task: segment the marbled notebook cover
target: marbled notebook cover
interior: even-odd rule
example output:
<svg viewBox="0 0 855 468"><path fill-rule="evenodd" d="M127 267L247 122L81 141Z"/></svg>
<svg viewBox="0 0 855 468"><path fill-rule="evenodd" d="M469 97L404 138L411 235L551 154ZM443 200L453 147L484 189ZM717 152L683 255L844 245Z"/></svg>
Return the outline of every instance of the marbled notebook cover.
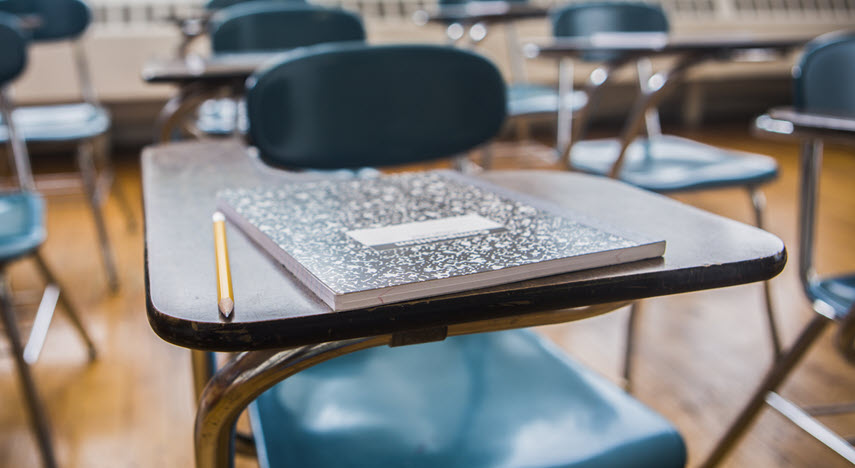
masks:
<svg viewBox="0 0 855 468"><path fill-rule="evenodd" d="M225 190L218 193L219 205L226 216L293 273L334 310L347 310L507 283L542 276L661 256L664 252L664 241L639 238L635 235L604 230L579 221L573 213L485 183L446 171L436 171L354 179L293 183L276 186ZM428 237L397 243L379 240L373 246L356 240L386 234L395 238L397 231L407 231L409 222L432 230ZM473 228L462 226L473 220Z"/></svg>

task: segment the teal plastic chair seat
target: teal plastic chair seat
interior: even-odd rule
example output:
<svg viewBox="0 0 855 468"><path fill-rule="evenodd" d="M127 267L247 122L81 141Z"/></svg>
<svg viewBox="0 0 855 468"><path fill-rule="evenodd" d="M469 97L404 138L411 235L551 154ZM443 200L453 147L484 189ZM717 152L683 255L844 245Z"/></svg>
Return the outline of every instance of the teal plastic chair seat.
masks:
<svg viewBox="0 0 855 468"><path fill-rule="evenodd" d="M619 176L620 180L645 189L661 193L725 187L761 185L776 178L778 169L774 159L763 155L726 150L675 136L662 135L653 139L639 138L630 144ZM571 158L574 168L588 173L606 175L611 169L621 145L617 139L581 140L572 147Z"/></svg>
<svg viewBox="0 0 855 468"><path fill-rule="evenodd" d="M441 342L397 348L374 348L331 360L299 373L263 394L250 408L254 434L258 442L260 467L270 467L505 467L683 467L687 451L679 434L667 421L615 386L567 357L551 343L528 330L512 331L450 338Z"/></svg>
<svg viewBox="0 0 855 468"><path fill-rule="evenodd" d="M26 142L54 142L83 140L105 134L110 126L110 117L107 111L102 107L87 103L75 103L75 104L21 107L13 110L13 119L19 133ZM0 142L8 140L8 135L0 118Z"/></svg>
<svg viewBox="0 0 855 468"><path fill-rule="evenodd" d="M37 194L29 192L14 192L0 195L0 263L5 263L30 253L39 247L45 239L46 233L43 222L44 216L44 202Z"/></svg>
<svg viewBox="0 0 855 468"><path fill-rule="evenodd" d="M835 317L842 320L845 317L855 301L855 273L842 276L828 277L814 283L810 283L809 288L808 295L816 300L819 300L829 305L834 309Z"/></svg>
<svg viewBox="0 0 855 468"><path fill-rule="evenodd" d="M533 84L515 84L508 87L507 107L508 105L508 117L517 117L543 115L555 115L559 110L559 102L557 90L552 87ZM565 97L567 109L575 113L588 102L585 92L577 91Z"/></svg>

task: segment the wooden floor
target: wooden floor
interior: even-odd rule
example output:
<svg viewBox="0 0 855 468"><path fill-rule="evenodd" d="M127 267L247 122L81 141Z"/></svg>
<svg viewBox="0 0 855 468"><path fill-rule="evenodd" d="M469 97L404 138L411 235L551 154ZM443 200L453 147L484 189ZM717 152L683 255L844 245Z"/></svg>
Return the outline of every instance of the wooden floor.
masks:
<svg viewBox="0 0 855 468"><path fill-rule="evenodd" d="M88 363L82 346L62 313L56 317L40 360L35 367L35 376L53 424L54 441L62 467L187 467L193 464L192 442L193 414L189 352L161 341L151 330L145 316L142 227L128 231L114 200L106 208L120 271L121 291L114 296L107 292L89 215L82 196L49 201L48 241L43 252L67 286L71 299L85 311L85 319L101 353L97 362ZM674 422L687 439L691 466L700 462L735 414L770 362L770 348L762 311L762 293L759 284L645 301L636 371L636 396ZM791 263L773 283L779 325L788 344L811 315L796 278L795 218L797 179L797 151L794 145L752 140L743 128L723 129L690 135L710 143L774 155L781 163L781 178L768 187L768 229L782 237L789 247ZM855 153L854 149L829 148L826 154L822 193L819 265L822 272L840 272L855 267L855 249L851 246L855 229ZM755 427L726 463L728 467L847 466L840 458L771 411L765 411ZM626 312L622 311L578 323L542 328L543 332L585 363L617 380ZM801 403L855 401L855 373L833 350L828 333L784 387L783 393ZM30 433L10 358L0 360L0 467L39 466L36 446ZM751 221L748 199L741 190L680 196L682 201L740 220ZM141 219L139 172L136 156L119 161L119 188L132 198L137 220ZM37 286L32 266L24 262L11 269L16 290ZM547 166L543 160L499 157L498 166ZM855 434L855 416L828 419L829 426ZM239 466L254 466L254 461L241 459Z"/></svg>

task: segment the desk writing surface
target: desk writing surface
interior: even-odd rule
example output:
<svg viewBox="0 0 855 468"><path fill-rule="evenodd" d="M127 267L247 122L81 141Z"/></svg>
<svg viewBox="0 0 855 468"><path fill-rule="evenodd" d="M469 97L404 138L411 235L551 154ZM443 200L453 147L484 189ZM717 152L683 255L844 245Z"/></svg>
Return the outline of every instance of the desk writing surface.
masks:
<svg viewBox="0 0 855 468"><path fill-rule="evenodd" d="M258 52L256 53L245 53L223 54L211 57L189 56L181 58L159 58L151 59L145 64L141 75L143 80L150 83L218 82L233 80L245 80L257 69L271 60L281 56L284 52Z"/></svg>
<svg viewBox="0 0 855 468"><path fill-rule="evenodd" d="M413 17L418 23L427 22L438 22L445 23L450 22L473 23L484 21L489 22L507 22L525 19L546 17L549 9L543 7L526 3L498 1L477 1L459 4L441 5L430 11L420 11Z"/></svg>
<svg viewBox="0 0 855 468"><path fill-rule="evenodd" d="M531 39L522 47L527 57L550 56L556 57L580 55L586 52L598 51L617 52L630 52L659 54L674 53L727 51L753 49L766 49L783 50L799 47L812 38L804 36L767 37L748 34L719 34L674 36L655 33L604 33L581 37Z"/></svg>
<svg viewBox="0 0 855 468"><path fill-rule="evenodd" d="M510 171L483 174L483 178L499 185L547 199L588 216L597 216L606 223L623 225L654 238L665 238L668 244L664 258L547 277L472 291L353 311L334 313L300 284L291 275L249 242L240 231L228 225L228 239L236 307L230 321L218 314L211 214L216 207L215 193L222 188L252 186L318 177L317 173L299 174L271 170L247 155L246 147L235 139L162 145L147 148L142 155L143 191L145 214L147 311L151 326L166 341L192 348L229 351L284 347L470 322L554 309L627 300L727 286L768 279L780 272L787 260L783 243L774 235L608 179L575 173L552 171Z"/></svg>
<svg viewBox="0 0 855 468"><path fill-rule="evenodd" d="M780 107L769 110L769 116L774 119L784 120L792 123L795 127L810 130L834 132L838 132L851 136L855 135L855 116L849 115L844 115L822 114L802 112L792 107Z"/></svg>

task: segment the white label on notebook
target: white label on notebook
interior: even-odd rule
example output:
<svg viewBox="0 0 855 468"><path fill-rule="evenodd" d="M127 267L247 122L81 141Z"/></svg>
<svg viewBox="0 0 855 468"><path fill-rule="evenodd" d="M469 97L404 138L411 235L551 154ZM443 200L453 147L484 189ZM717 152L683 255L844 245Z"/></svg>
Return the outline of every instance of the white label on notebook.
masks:
<svg viewBox="0 0 855 468"><path fill-rule="evenodd" d="M361 243L377 250L385 250L421 244L431 243L472 236L505 231L505 226L483 217L475 214L418 222L414 222L376 228L362 229L347 231L347 235Z"/></svg>

